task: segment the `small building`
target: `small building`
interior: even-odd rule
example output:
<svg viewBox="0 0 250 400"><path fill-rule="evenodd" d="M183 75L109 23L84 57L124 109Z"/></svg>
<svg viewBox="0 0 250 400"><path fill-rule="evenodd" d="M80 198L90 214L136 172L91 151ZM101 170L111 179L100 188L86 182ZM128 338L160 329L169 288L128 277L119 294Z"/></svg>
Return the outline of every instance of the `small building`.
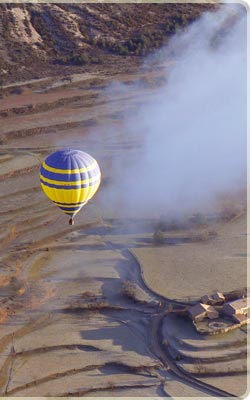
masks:
<svg viewBox="0 0 250 400"><path fill-rule="evenodd" d="M202 302L200 303L206 304L210 303L211 299L212 298L208 295L203 295L200 300Z"/></svg>
<svg viewBox="0 0 250 400"><path fill-rule="evenodd" d="M201 297L201 303L208 304L223 304L225 302L225 298L223 294L224 293L219 292L215 292L215 293L209 296L210 295L205 295Z"/></svg>
<svg viewBox="0 0 250 400"><path fill-rule="evenodd" d="M225 302L225 298L223 294L224 293L219 292L215 292L212 296L212 300L218 304L218 303L222 303L221 304Z"/></svg>
<svg viewBox="0 0 250 400"><path fill-rule="evenodd" d="M243 322L248 323L249 323L249 319L250 320L247 315L241 314L234 314L233 313L232 318L234 321L235 322L238 324L242 324Z"/></svg>
<svg viewBox="0 0 250 400"><path fill-rule="evenodd" d="M219 317L219 314L215 308L210 305L199 303L197 303L197 304L189 308L188 312L192 320L196 322L201 321L205 318L214 319Z"/></svg>
<svg viewBox="0 0 250 400"><path fill-rule="evenodd" d="M222 310L224 314L234 318L235 319L240 320L244 319L243 316L246 318L248 315L250 311L250 306L249 302L250 298L246 297L247 298L243 298L232 301L224 304Z"/></svg>

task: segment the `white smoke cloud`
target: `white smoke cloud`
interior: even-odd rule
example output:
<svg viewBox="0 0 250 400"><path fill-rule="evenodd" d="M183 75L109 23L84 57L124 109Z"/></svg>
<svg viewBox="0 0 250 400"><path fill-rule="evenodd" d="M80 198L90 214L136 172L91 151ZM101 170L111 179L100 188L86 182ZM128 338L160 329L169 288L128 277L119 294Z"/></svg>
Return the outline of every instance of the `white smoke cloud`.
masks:
<svg viewBox="0 0 250 400"><path fill-rule="evenodd" d="M148 92L144 102L136 109L124 112L125 130L129 141L133 141L137 144L134 149L115 150L113 154L112 183L104 189L104 201L114 208L123 207L135 215L141 214L151 216L156 212L161 213L170 211L176 214L203 210L214 202L219 194L226 192L233 193L246 184L246 11L243 6L224 5L219 11L204 14L200 20L194 23L185 31L177 34L173 37L166 48L162 50L158 60L164 61L175 60L165 70L166 82L154 91ZM135 85L117 85L116 90L132 98L133 92L140 89ZM108 90L111 97L114 88Z"/></svg>

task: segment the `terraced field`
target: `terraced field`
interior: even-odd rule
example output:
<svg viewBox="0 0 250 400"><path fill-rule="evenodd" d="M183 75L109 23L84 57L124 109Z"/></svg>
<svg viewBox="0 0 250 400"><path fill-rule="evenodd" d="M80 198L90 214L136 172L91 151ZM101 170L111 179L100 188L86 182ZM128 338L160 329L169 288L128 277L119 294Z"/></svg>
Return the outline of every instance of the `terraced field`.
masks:
<svg viewBox="0 0 250 400"><path fill-rule="evenodd" d="M0 101L0 110L7 110L1 121L0 178L1 221L0 228L1 245L0 262L0 390L1 396L144 396L157 397L185 395L190 397L237 395L245 393L246 384L246 332L240 331L220 342L198 337L187 321L183 322L184 330L178 328L181 322L167 315L170 303L176 309L190 304L187 298L178 301L179 296L172 295L171 287L162 294L156 282L152 284L143 271L144 263L139 263L132 253L147 248L155 265L160 265L159 248L153 244L153 235L158 218L132 218L125 209L111 209L106 201L112 169L112 155L138 145L127 131L123 117L124 111L145 102L161 74L160 69L147 77L142 73L139 77L143 83L132 92L129 103L125 92L112 91L112 102L106 87L113 81L111 76L83 76L63 84L60 79L50 82L38 82L22 86L22 95L9 95ZM59 148L68 146L86 150L99 160L103 175L103 185L96 197L79 215L75 227L68 225L66 216L61 214L44 196L39 184L39 165L46 155ZM124 284L128 280L138 286L137 299L130 298L124 294ZM127 84L135 79L134 70L129 74L121 74L119 79ZM161 249L169 249L174 243L167 242ZM191 248L200 244L190 242L184 245ZM214 378L214 372L220 370L220 379ZM182 332L188 331L191 337L182 337ZM169 353L164 343L165 339L169 341ZM176 355L181 355L181 360L176 362ZM179 234L172 231L172 238ZM34 104L32 108L25 105Z"/></svg>

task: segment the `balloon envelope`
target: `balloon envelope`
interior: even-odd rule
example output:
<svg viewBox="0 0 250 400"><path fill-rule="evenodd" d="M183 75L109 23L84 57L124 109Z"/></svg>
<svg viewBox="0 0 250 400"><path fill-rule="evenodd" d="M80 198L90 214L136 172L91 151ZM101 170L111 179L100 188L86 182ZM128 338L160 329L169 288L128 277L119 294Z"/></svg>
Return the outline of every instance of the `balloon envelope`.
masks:
<svg viewBox="0 0 250 400"><path fill-rule="evenodd" d="M80 210L95 194L100 184L101 178L101 173L97 161L88 154L82 151L71 149L67 149L63 150L60 150L48 156L41 166L40 173L40 180L42 188L46 195L65 213L71 216L72 219Z"/></svg>

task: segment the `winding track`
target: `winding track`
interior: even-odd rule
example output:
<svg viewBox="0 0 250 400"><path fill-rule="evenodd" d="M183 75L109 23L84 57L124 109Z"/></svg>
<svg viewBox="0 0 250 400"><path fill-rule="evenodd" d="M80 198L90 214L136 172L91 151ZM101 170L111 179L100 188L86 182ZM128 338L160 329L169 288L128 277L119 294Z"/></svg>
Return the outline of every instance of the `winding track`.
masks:
<svg viewBox="0 0 250 400"><path fill-rule="evenodd" d="M161 344L163 340L162 331L162 325L164 317L164 313L162 313L153 318L152 323L152 332L153 344L154 349L156 354L161 361L171 369L171 374L179 378L185 383L196 388L201 390L213 396L226 397L238 397L230 393L207 383L201 381L194 377L190 374L180 369L171 356L167 348Z"/></svg>
<svg viewBox="0 0 250 400"><path fill-rule="evenodd" d="M194 378L192 375L180 369L173 359L167 348L162 345L163 338L162 333L162 326L165 314L166 314L166 310L154 314L150 313L151 321L151 351L162 363L168 370L169 373L175 378L181 379L182 382L212 396L227 397L237 397L237 396ZM127 259L129 268L128 273L132 273L139 286L157 300L161 301L166 306L169 304L180 306L185 306L191 303L186 302L181 302L169 299L154 292L147 284L144 278L142 268L139 262L129 249L123 248L122 250L114 244L110 242L107 242L107 247L117 251L121 252L123 256ZM103 235L103 239L105 240L105 235Z"/></svg>
<svg viewBox="0 0 250 400"><path fill-rule="evenodd" d="M163 364L171 370L171 374L176 377L179 378L185 383L195 388L203 391L207 393L212 396L227 397L238 397L230 393L207 383L201 381L194 377L190 373L182 371L174 361L170 353L166 347L162 345L163 339L162 330L162 326L165 314L165 311L157 315L152 316L152 346L154 354L160 359ZM138 277L139 282L141 286L146 291L151 294L154 298L162 301L166 304L171 304L181 306L185 306L191 303L186 302L181 302L170 299L156 293L148 286L144 278L142 268L139 262L129 249L123 250L123 254L130 262L135 267L139 270Z"/></svg>
<svg viewBox="0 0 250 400"><path fill-rule="evenodd" d="M170 304L180 306L184 306L184 307L189 305L193 303L191 302L185 302L171 299L163 296L153 291L147 284L144 277L143 270L138 260L134 254L128 249L124 250L123 250L122 254L133 264L139 269L138 278L138 280L145 291L146 291L152 296L166 305L166 304Z"/></svg>
<svg viewBox="0 0 250 400"><path fill-rule="evenodd" d="M201 381L195 378L190 374L180 369L173 359L167 348L162 345L163 336L162 335L162 326L165 312L161 312L155 315L150 314L151 322L151 349L154 354L163 364L167 368L169 373L175 378L181 379L182 382L206 393L211 396L228 397L238 397L232 394ZM121 251L121 248L118 249L116 245L109 242L108 245L111 245L114 250L118 250L123 254L128 261L129 268L135 269L136 279L140 287L157 300L161 301L164 307L170 304L182 307L192 304L189 302L183 302L170 299L154 292L146 283L140 263L129 249L123 248ZM25 148L17 150L16 148L9 148L8 150L12 153L22 153L36 156L36 151L32 147L32 153L30 152L30 148ZM162 391L164 391L164 385L161 383ZM61 237L66 231L64 232L59 232ZM102 391L103 388L96 389ZM105 235L103 237L105 241Z"/></svg>

